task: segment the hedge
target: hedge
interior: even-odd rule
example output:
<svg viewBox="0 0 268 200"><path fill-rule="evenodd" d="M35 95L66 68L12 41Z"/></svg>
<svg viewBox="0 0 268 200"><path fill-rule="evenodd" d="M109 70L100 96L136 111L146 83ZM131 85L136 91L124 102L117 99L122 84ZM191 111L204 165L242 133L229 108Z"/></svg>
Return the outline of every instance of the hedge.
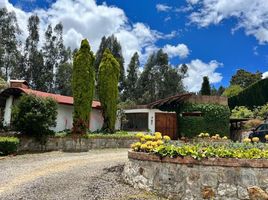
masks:
<svg viewBox="0 0 268 200"><path fill-rule="evenodd" d="M247 88L245 89L237 95L229 98L228 101L228 103L231 109L232 109L236 106L245 106L250 108L254 108L254 106L261 106L267 103L268 101L268 78L264 79L263 79L253 84Z"/></svg>
<svg viewBox="0 0 268 200"><path fill-rule="evenodd" d="M19 139L15 137L0 137L0 155L7 155L13 153L17 151L17 148L19 144Z"/></svg>
<svg viewBox="0 0 268 200"><path fill-rule="evenodd" d="M180 116L179 121L179 128L182 136L190 137L191 138L196 136L202 132L207 132L211 134L218 134L222 136L226 136L229 135L229 123L230 111L228 106L219 105L213 104L185 104L183 108L182 107L182 112L193 112L198 111L202 113L202 116Z"/></svg>

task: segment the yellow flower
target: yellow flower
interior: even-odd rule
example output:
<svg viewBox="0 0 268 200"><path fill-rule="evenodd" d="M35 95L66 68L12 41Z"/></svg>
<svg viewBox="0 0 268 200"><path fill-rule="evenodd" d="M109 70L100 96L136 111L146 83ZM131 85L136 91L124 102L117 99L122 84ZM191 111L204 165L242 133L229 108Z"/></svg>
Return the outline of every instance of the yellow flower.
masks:
<svg viewBox="0 0 268 200"><path fill-rule="evenodd" d="M250 143L252 141L248 138L244 138L243 141L243 143Z"/></svg>
<svg viewBox="0 0 268 200"><path fill-rule="evenodd" d="M210 136L209 133L205 133L204 135L205 137L209 137Z"/></svg>
<svg viewBox="0 0 268 200"><path fill-rule="evenodd" d="M145 144L148 146L152 145L152 141L147 141Z"/></svg>
<svg viewBox="0 0 268 200"><path fill-rule="evenodd" d="M146 150L147 149L147 145L146 144L142 144L140 148L143 150Z"/></svg>
<svg viewBox="0 0 268 200"><path fill-rule="evenodd" d="M265 139L268 140L268 135L265 135Z"/></svg>
<svg viewBox="0 0 268 200"><path fill-rule="evenodd" d="M141 132L140 132L136 134L137 139L138 138L141 138L145 135Z"/></svg>
<svg viewBox="0 0 268 200"><path fill-rule="evenodd" d="M158 143L157 142L153 142L150 144L154 147L157 147L158 145Z"/></svg>
<svg viewBox="0 0 268 200"><path fill-rule="evenodd" d="M166 141L170 141L171 140L169 136L165 136L162 138Z"/></svg>
<svg viewBox="0 0 268 200"><path fill-rule="evenodd" d="M146 141L145 137L141 137L140 140L141 142L145 142Z"/></svg>
<svg viewBox="0 0 268 200"><path fill-rule="evenodd" d="M259 142L259 138L257 137L253 137L252 140L254 142Z"/></svg>
<svg viewBox="0 0 268 200"><path fill-rule="evenodd" d="M225 140L229 139L225 136L221 139Z"/></svg>
<svg viewBox="0 0 268 200"><path fill-rule="evenodd" d="M162 145L163 143L163 141L162 140L158 140L157 143L158 145Z"/></svg>
<svg viewBox="0 0 268 200"><path fill-rule="evenodd" d="M133 149L140 148L141 145L143 145L139 142L137 142L131 145L132 150Z"/></svg>
<svg viewBox="0 0 268 200"><path fill-rule="evenodd" d="M145 140L149 141L147 140L152 140L152 136L150 135L145 135L144 139L145 137Z"/></svg>

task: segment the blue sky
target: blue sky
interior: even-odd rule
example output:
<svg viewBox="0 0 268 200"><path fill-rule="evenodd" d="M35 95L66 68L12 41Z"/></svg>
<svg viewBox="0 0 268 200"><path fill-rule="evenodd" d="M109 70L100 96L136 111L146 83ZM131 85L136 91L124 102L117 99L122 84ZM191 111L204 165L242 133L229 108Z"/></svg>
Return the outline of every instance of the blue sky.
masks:
<svg viewBox="0 0 268 200"><path fill-rule="evenodd" d="M135 49L142 54L141 59L146 60L146 56L152 51L164 47L170 55L172 64L188 63L192 70L189 73L189 77L185 82L190 91L198 91L202 75L208 75L216 87L220 85L228 86L230 78L238 69L242 68L252 72L259 71L264 72L268 72L268 17L263 15L268 8L268 1L264 0L237 0L237 2L231 5L225 0L190 0L170 1L166 0L160 1L153 0L137 1L131 0L127 1L123 0L98 0L96 3L92 0L76 0L68 6L65 0L4 0L10 9L16 9L17 13L23 11L25 14L24 18L34 12L41 15L43 21L41 26L45 27L47 23L55 24L57 20L62 20L65 28L65 37L68 45L74 47L78 45L73 38L87 37L92 44L93 51L97 48L101 36L113 33L118 37L125 49L127 62ZM88 6L85 11L91 20L86 21L81 13L79 15L83 20L88 29L88 33L78 27L77 22L70 20L66 20L66 13L71 9L67 6L76 7ZM100 19L92 22L91 13L95 18ZM70 12L70 16L76 17L74 12ZM66 6L65 15L64 12L64 6ZM94 27L90 26L94 23Z"/></svg>

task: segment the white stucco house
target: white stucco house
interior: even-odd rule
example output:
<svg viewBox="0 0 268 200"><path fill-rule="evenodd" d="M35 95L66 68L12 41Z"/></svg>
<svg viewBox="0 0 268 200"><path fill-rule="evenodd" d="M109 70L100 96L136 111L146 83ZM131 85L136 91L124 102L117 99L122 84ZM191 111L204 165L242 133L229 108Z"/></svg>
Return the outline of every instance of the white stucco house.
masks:
<svg viewBox="0 0 268 200"><path fill-rule="evenodd" d="M51 129L57 132L63 130L72 128L73 118L73 97L43 92L35 90L30 89L28 83L23 80L11 80L8 88L2 91L0 95L0 101L1 107L3 111L3 121L4 125L9 125L11 122L11 110L12 106L16 101L22 94L33 94L40 97L50 97L54 99L58 103L57 118L55 127L51 127ZM90 130L95 131L101 129L103 122L102 112L100 102L96 101L92 101L92 109L90 119Z"/></svg>

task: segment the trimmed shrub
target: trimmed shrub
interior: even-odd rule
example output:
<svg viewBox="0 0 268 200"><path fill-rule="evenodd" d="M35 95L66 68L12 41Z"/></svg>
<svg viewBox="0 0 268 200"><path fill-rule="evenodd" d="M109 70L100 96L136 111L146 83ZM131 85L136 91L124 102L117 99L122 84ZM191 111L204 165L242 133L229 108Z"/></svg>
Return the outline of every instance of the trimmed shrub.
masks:
<svg viewBox="0 0 268 200"><path fill-rule="evenodd" d="M42 144L42 143L46 142L47 135L54 133L48 128L56 126L57 108L57 103L51 98L44 98L38 97L34 95L22 95L13 107L12 110L12 125L14 126L15 130L19 131L23 134L34 137Z"/></svg>
<svg viewBox="0 0 268 200"><path fill-rule="evenodd" d="M118 96L119 90L118 92L118 87L119 75L120 71L119 64L108 49L106 49L103 55L103 57L100 65L98 79L98 86L99 96L101 104L103 111L103 115L104 121L102 129L104 132L108 132L110 133L114 132L116 119L117 106Z"/></svg>
<svg viewBox="0 0 268 200"><path fill-rule="evenodd" d="M213 104L185 104L183 108L182 107L182 112L195 112L197 111L202 112L202 116L190 116L180 117L179 122L179 128L182 135L183 136L189 137L191 138L196 136L200 133L203 132L207 132L213 134L218 134L221 136L228 136L230 131L229 128L229 123L230 111L228 106L219 105Z"/></svg>
<svg viewBox="0 0 268 200"><path fill-rule="evenodd" d="M89 42L85 39L86 40L82 40L80 49L74 56L73 68L72 87L74 102L73 130L73 133L84 134L89 127L90 114L91 110L94 93L95 71L93 67L94 57L93 53L90 49Z"/></svg>
<svg viewBox="0 0 268 200"><path fill-rule="evenodd" d="M268 78L267 78L259 81L245 89L237 95L232 97L228 99L229 106L233 109L236 106L245 106L249 108L254 108L254 106L261 106L267 103L268 101Z"/></svg>
<svg viewBox="0 0 268 200"><path fill-rule="evenodd" d="M0 155L9 155L7 154L15 153L17 150L18 144L19 146L19 139L15 137L0 137Z"/></svg>
<svg viewBox="0 0 268 200"><path fill-rule="evenodd" d="M234 118L252 118L254 117L254 113L246 107L244 106L239 106L238 108L238 106L234 108L231 112L231 117Z"/></svg>

